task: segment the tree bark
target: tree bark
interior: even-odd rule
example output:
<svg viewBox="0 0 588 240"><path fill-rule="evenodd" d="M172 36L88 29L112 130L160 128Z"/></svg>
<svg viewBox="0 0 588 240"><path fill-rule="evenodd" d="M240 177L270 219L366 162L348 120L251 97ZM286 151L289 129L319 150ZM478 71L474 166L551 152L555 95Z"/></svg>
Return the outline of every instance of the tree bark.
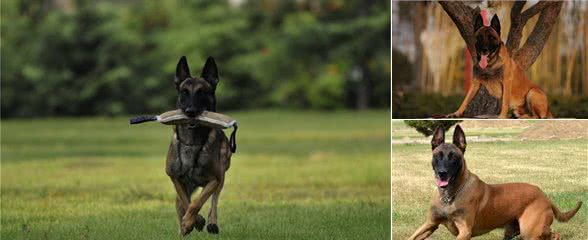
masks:
<svg viewBox="0 0 588 240"><path fill-rule="evenodd" d="M542 5L541 12L538 20L531 33L522 47L514 53L515 62L524 70L528 69L535 61L540 54L548 38L552 31L553 27L558 20L558 16L560 12L563 2L540 2L522 13L524 24L531 17L539 11L528 12L538 5Z"/></svg>

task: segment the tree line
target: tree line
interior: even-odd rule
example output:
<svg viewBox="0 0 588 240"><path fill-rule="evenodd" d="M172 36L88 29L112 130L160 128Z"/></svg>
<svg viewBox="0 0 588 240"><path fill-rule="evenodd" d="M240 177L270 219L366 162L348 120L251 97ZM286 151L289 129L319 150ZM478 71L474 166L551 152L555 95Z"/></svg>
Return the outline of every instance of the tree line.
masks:
<svg viewBox="0 0 588 240"><path fill-rule="evenodd" d="M267 1L185 1L175 0L153 1L18 0L1 2L2 80L1 97L2 117L80 116L155 113L175 107L176 94L172 79L179 56L187 55L192 74L198 74L207 56L213 56L219 68L220 82L216 93L220 111L256 108L345 109L386 108L390 103L390 1Z"/></svg>

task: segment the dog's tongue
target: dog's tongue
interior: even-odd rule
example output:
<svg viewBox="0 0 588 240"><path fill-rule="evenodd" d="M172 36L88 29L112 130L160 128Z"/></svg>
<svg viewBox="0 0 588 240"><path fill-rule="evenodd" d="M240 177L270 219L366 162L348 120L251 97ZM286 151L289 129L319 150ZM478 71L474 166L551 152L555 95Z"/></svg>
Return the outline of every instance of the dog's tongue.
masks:
<svg viewBox="0 0 588 240"><path fill-rule="evenodd" d="M439 179L436 179L436 183L438 187L444 187L448 185L448 181L444 181Z"/></svg>
<svg viewBox="0 0 588 240"><path fill-rule="evenodd" d="M482 54L479 63L480 68L485 69L487 66L487 56L489 55L485 54Z"/></svg>

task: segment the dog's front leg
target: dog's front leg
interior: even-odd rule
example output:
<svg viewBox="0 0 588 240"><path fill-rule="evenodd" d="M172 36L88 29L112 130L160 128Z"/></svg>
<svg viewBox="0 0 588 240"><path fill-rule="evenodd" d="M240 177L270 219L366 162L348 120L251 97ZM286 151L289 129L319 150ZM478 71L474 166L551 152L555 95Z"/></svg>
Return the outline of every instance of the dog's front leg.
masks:
<svg viewBox="0 0 588 240"><path fill-rule="evenodd" d="M472 100L480 88L481 84L479 80L473 80L471 85L463 101L458 109L458 110L453 113L447 115L446 117L451 118L453 118L458 117L456 118L462 117L464 112L469 104Z"/></svg>
<svg viewBox="0 0 588 240"><path fill-rule="evenodd" d="M182 217L184 216L189 205L189 195L186 190L184 186L176 179L174 177L170 177L170 178L174 185L176 192L176 210L178 217L178 222L180 226L180 233L182 233L182 229L181 225L182 221Z"/></svg>
<svg viewBox="0 0 588 240"><path fill-rule="evenodd" d="M473 225L471 220L469 221L465 217L463 218L459 218L454 221L459 233L456 239L459 240L467 240L471 239L472 232L471 231L472 225Z"/></svg>
<svg viewBox="0 0 588 240"><path fill-rule="evenodd" d="M433 221L429 219L427 219L427 221L414 232L413 235L408 238L410 240L421 240L425 239L431 235L438 227L439 223Z"/></svg>
<svg viewBox="0 0 588 240"><path fill-rule="evenodd" d="M170 177L171 181L172 181L176 191L177 197L185 208L187 208L190 202L188 193L178 180L173 177Z"/></svg>
<svg viewBox="0 0 588 240"><path fill-rule="evenodd" d="M190 233L195 226L197 222L197 217L199 212L204 204L212 194L217 188L220 181L214 180L208 183L203 189L195 200L191 202L185 214L182 219L181 228L183 236ZM202 227L205 225L202 223Z"/></svg>
<svg viewBox="0 0 588 240"><path fill-rule="evenodd" d="M499 116L501 119L508 118L508 114L510 107L511 96L512 88L512 78L506 75L505 76L503 81L502 92L502 101L501 110Z"/></svg>

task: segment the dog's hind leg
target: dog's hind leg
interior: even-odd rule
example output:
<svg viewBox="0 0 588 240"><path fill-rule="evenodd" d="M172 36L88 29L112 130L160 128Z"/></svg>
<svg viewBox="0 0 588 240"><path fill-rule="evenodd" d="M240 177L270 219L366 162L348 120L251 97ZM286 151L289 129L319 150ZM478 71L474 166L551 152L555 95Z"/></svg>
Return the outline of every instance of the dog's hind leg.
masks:
<svg viewBox="0 0 588 240"><path fill-rule="evenodd" d="M221 181L215 192L212 195L211 200L211 204L209 212L208 219L207 231L212 234L217 234L219 233L218 220L218 200L224 184L224 180L221 180Z"/></svg>
<svg viewBox="0 0 588 240"><path fill-rule="evenodd" d="M506 225L504 228L505 229L504 234L503 240L508 240L512 239L520 234L519 224L517 220L514 221Z"/></svg>
<svg viewBox="0 0 588 240"><path fill-rule="evenodd" d="M519 219L520 227L520 233L523 239L528 240L550 240L552 235L550 227L553 222L554 215L549 206L545 206L545 203L537 203L535 204L530 204L527 208L523 213Z"/></svg>
<svg viewBox="0 0 588 240"><path fill-rule="evenodd" d="M520 106L516 107L513 112L516 118L520 119L524 119L531 118L530 114L529 116L527 110L527 106L523 105Z"/></svg>
<svg viewBox="0 0 588 240"><path fill-rule="evenodd" d="M530 89L526 96L526 100L528 107L534 118L540 118L542 119L547 118L551 118L552 116L548 109L548 102L546 94L538 88L535 87Z"/></svg>

